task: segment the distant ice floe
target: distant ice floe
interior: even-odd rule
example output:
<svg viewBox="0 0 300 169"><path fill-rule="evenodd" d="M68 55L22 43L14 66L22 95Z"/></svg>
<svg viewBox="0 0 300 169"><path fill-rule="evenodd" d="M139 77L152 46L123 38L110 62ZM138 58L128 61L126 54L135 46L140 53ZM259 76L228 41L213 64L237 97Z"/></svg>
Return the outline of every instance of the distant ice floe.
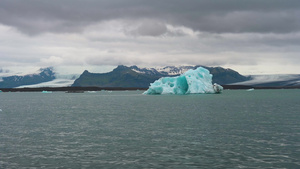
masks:
<svg viewBox="0 0 300 169"><path fill-rule="evenodd" d="M200 67L196 68L198 69L192 70L191 69L179 76L173 77L163 77L150 84L150 86L148 90L143 93L146 94L193 94L202 93L200 94L209 93L220 93L223 89L223 87L217 84L212 85L212 76L208 70L204 68Z"/></svg>
<svg viewBox="0 0 300 169"><path fill-rule="evenodd" d="M248 89L245 91L254 91L254 88L250 88L252 89Z"/></svg>
<svg viewBox="0 0 300 169"><path fill-rule="evenodd" d="M52 91L42 91L42 93L52 93Z"/></svg>

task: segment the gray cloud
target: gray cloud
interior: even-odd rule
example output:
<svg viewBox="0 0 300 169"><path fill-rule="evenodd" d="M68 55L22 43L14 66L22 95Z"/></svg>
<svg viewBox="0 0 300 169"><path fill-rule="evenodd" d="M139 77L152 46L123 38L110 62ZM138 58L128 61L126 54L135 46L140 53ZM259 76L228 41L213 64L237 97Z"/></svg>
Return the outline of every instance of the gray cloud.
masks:
<svg viewBox="0 0 300 169"><path fill-rule="evenodd" d="M0 23L15 27L21 31L31 35L47 32L78 32L83 31L85 27L100 22L118 19L132 20L139 19L147 19L156 20L161 23L188 27L198 31L219 33L228 32L274 32L281 33L296 32L300 30L300 0L253 0L249 1L233 0L221 0L217 1L205 0L189 0L185 1L179 0L154 0L150 1L146 0L113 0L109 1L105 0L53 0L49 1L33 0L0 0ZM151 36L160 35L165 31L163 24L157 26L153 25L143 25L134 33Z"/></svg>
<svg viewBox="0 0 300 169"><path fill-rule="evenodd" d="M174 0L57 0L46 1L42 0L0 0L0 67L7 70L7 66L24 67L33 65L38 67L51 66L71 66L75 67L113 65L123 64L128 65L159 66L188 64L187 65L200 64L210 66L224 66L250 73L257 72L271 73L275 70L285 72L299 72L300 18L300 0L294 0Z"/></svg>
<svg viewBox="0 0 300 169"><path fill-rule="evenodd" d="M148 21L141 21L136 27L130 28L130 27L126 30L124 31L128 34L135 36L160 36L166 34L168 32L167 27L164 23L152 21L146 20Z"/></svg>

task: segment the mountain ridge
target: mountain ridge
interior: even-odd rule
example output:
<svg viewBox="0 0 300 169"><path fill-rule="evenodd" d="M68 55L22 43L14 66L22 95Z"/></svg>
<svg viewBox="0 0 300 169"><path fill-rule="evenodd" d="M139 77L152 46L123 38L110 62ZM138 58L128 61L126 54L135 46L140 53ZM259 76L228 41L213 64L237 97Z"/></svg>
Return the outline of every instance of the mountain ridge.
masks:
<svg viewBox="0 0 300 169"><path fill-rule="evenodd" d="M104 73L92 73L86 70L81 74L62 74L52 67L45 68L41 68L38 72L24 75L11 75L11 72L7 77L6 75L11 71L0 68L0 88L27 88L50 87L69 87L67 86L89 87L93 86L100 87L122 87L148 88L150 84L161 77L171 76L170 77L179 75L190 69L195 69L202 65L192 66L170 66L150 68L141 68L135 65L129 66L120 65L111 71ZM213 76L213 83L217 83L223 85L242 85L256 87L300 87L300 74L284 75L253 75L245 76L241 75L236 71L227 68L202 66L210 71Z"/></svg>
<svg viewBox="0 0 300 169"><path fill-rule="evenodd" d="M39 71L39 73L32 74L21 76L15 75L6 77L2 77L2 79L0 82L0 88L13 88L18 87L23 85L36 84L53 80L55 79L55 74L53 70L53 67L49 67L47 68L41 68Z"/></svg>
<svg viewBox="0 0 300 169"><path fill-rule="evenodd" d="M122 65L120 65L112 71L107 73L91 73L86 70L81 74L79 78L75 80L72 86L81 87L95 86L100 87L149 87L150 83L152 83L156 80L162 77L171 76L177 76L185 72L190 69L195 69L201 66L178 66L180 67L172 66L167 66L159 69L151 68L140 68L135 65L129 67ZM210 71L213 76L213 83L224 84L244 81L249 79L249 77L243 76L237 72L231 69L225 69L221 67L210 67L202 66Z"/></svg>
<svg viewBox="0 0 300 169"><path fill-rule="evenodd" d="M147 84L147 86L159 77L151 75L138 73L132 70L128 67L121 65L120 65L112 71L111 72L103 73L90 73L90 72L86 70L81 74L79 78L75 80L72 86L77 86L77 87L81 86L88 87L86 86L117 87L139 87L143 86L144 88Z"/></svg>

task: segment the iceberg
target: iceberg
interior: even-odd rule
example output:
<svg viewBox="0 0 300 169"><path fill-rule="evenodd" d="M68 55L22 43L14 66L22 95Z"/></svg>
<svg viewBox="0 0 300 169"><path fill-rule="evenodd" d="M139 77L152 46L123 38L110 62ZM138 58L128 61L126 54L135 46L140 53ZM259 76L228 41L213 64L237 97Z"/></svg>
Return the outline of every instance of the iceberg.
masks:
<svg viewBox="0 0 300 169"><path fill-rule="evenodd" d="M42 93L52 93L52 91L42 91Z"/></svg>
<svg viewBox="0 0 300 169"><path fill-rule="evenodd" d="M249 88L251 89L247 89L246 91L254 91L254 88Z"/></svg>
<svg viewBox="0 0 300 169"><path fill-rule="evenodd" d="M184 73L178 76L172 77L163 77L150 84L150 86L148 90L143 93L146 94L195 94L202 93L200 94L209 93L221 93L223 89L223 87L217 84L212 84L212 77L213 77L208 70L202 67L198 67L197 69L193 70L191 69Z"/></svg>

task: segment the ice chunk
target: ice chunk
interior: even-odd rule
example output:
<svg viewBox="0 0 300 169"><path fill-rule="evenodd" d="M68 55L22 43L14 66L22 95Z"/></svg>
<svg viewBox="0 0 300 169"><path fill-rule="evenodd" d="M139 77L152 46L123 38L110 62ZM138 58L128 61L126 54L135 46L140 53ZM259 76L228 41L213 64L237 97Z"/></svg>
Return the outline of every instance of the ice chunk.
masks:
<svg viewBox="0 0 300 169"><path fill-rule="evenodd" d="M52 93L52 91L42 91L42 93Z"/></svg>
<svg viewBox="0 0 300 169"><path fill-rule="evenodd" d="M218 83L214 83L213 87L216 94L217 93L221 93L223 91L223 87L222 86L217 84Z"/></svg>
<svg viewBox="0 0 300 169"><path fill-rule="evenodd" d="M173 77L163 77L150 84L150 86L148 90L143 93L145 94L186 94L207 93L220 93L223 89L223 87L217 84L212 85L212 76L207 69L206 69L202 67L199 67L195 70L189 70L183 74L179 76Z"/></svg>

